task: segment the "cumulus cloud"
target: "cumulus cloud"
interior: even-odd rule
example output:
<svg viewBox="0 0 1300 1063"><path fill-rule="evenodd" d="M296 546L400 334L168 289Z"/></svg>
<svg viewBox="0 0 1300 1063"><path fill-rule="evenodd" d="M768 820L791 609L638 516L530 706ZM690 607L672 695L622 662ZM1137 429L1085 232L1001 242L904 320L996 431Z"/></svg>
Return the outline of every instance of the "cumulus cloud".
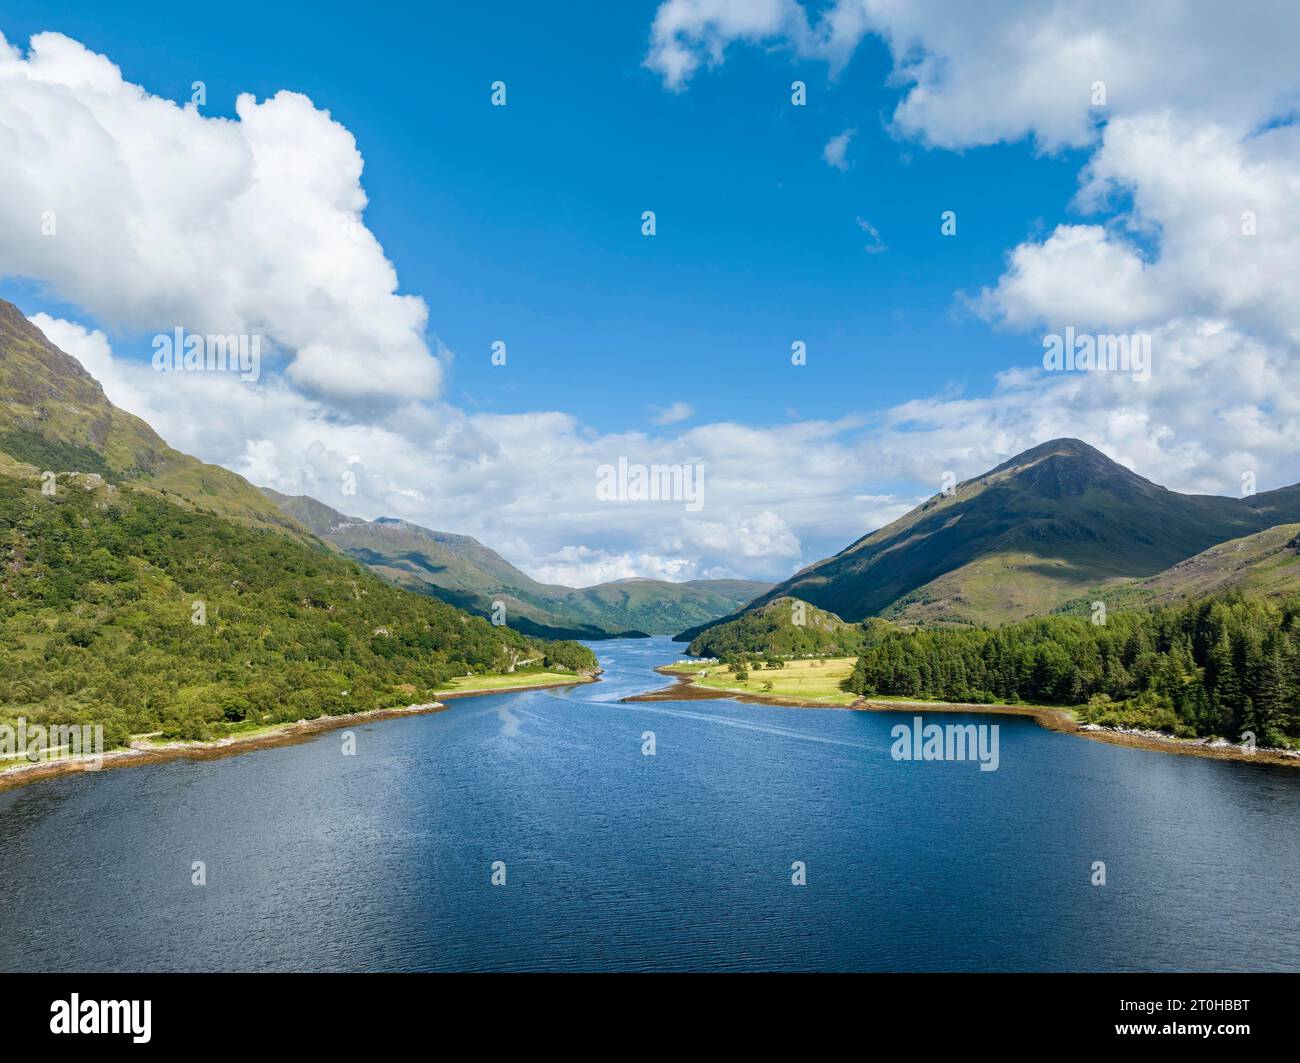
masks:
<svg viewBox="0 0 1300 1063"><path fill-rule="evenodd" d="M245 384L235 374L155 372L146 361L116 357L104 332L38 313L31 319L55 344L75 357L101 381L110 400L149 421L171 445L233 469L253 482L290 494L308 494L346 513L370 519L387 514L432 528L474 535L538 578L578 585L633 576L679 579L713 576L779 577L906 510L916 499L878 495L860 496L865 465L858 442L861 421L806 422L770 429L717 422L661 438L638 432L596 434L567 413L467 414L444 404L408 403L364 423L337 418L329 406L273 376ZM598 469L622 458L630 464L700 465L703 506L691 512L683 501L604 501L597 495Z"/></svg>
<svg viewBox="0 0 1300 1063"><path fill-rule="evenodd" d="M1294 346L1300 339L1300 276L1293 266L1300 254L1300 219L1290 207L1300 192L1300 129L1287 124L1241 139L1222 129L1163 114L1110 123L1099 149L1086 168L1078 202L1082 208L1101 212L1113 201L1131 200L1131 208L1113 216L1109 225L1061 225L1041 242L1029 241L1012 250L1007 272L979 298L984 313L1021 328L1054 321L1101 327L1132 327L1191 316L1228 318L1273 343ZM1137 241L1149 242L1155 250L1144 256Z"/></svg>
<svg viewBox="0 0 1300 1063"><path fill-rule="evenodd" d="M437 395L442 370L423 340L427 311L422 299L398 293L397 273L361 217L367 201L360 182L363 161L351 134L303 95L284 91L260 103L249 94L238 97L235 120L204 117L194 105L179 106L125 80L111 60L58 33L34 35L26 55L0 37L0 259L5 273L41 280L102 323L142 332L169 332L177 325L197 334L259 334L285 358L288 378L301 389L340 404Z"/></svg>
<svg viewBox="0 0 1300 1063"><path fill-rule="evenodd" d="M653 27L650 63L666 40L683 52L665 83L679 91L704 62L718 66L732 42L757 43L839 66L868 33L882 37L895 57L892 81L902 93L890 123L894 135L954 150L1030 138L1043 150L1086 146L1091 152L1074 206L1097 221L1065 225L1010 249L1003 274L970 300L978 312L1000 328L1036 336L1066 329L1099 332L1139 331L1151 336L1153 370L1145 384L1128 375L1046 373L1034 363L1004 372L987 396L924 398L881 413L870 443L879 470L933 484L944 470L966 477L1052 435L1082 436L1142 473L1178 489L1234 494L1246 469L1274 487L1300 479L1300 271L1300 218L1291 207L1300 192L1300 72L1291 55L1300 27L1300 7L1280 1L1254 5L1249 13L1203 4L1139 4L1070 0L1040 6L1005 0L963 6L934 0L837 0L816 19L795 2L766 7L766 18L737 34L704 1L676 5L673 19Z"/></svg>
<svg viewBox="0 0 1300 1063"><path fill-rule="evenodd" d="M1153 373L1145 386L1119 379L1044 383L1032 401L1049 421L1105 441L1115 453L1174 486L1213 493L1235 493L1242 472L1255 471L1263 483L1275 486L1300 480L1300 274L1300 222L1289 207L1300 193L1300 128L1283 124L1247 136L1167 112L1112 121L1083 175L1078 206L1112 213L1107 225L1060 226L1041 241L1026 241L1011 252L1006 273L977 300L989 318L1008 327L1142 332L1151 334ZM994 409L1006 429L1026 418L995 399L977 414L989 432Z"/></svg>
<svg viewBox="0 0 1300 1063"><path fill-rule="evenodd" d="M955 148L1032 136L1046 149L1092 142L1100 121L1170 108L1184 109L1244 131L1297 102L1292 43L1300 30L1300 9L1282 0L1255 5L1248 14L1225 6L1194 3L1131 4L1121 0L1061 0L1046 6L1003 0L975 5L954 5L933 0L902 4L881 0L840 0L840 5L863 9L866 23L886 38L896 59L896 80L910 87L894 116L898 125L937 146Z"/></svg>
<svg viewBox="0 0 1300 1063"><path fill-rule="evenodd" d="M1158 294L1149 287L1146 266L1138 252L1125 242L1111 238L1103 227L1095 225L1062 225L1041 243L1027 242L1012 250L1007 270L994 288L982 294L981 307L985 313L1014 326L1027 327L1043 324L1058 328L1071 325L1081 330L1096 327L1124 327L1152 320L1165 306Z"/></svg>
<svg viewBox="0 0 1300 1063"><path fill-rule="evenodd" d="M815 19L796 0L665 0L653 20L647 65L661 73L668 88L680 92L701 66L723 64L728 46L736 42L785 47L801 58L823 59L838 70L868 34L880 35L894 54L894 82L906 90L893 118L900 129L938 147L958 148L1032 136L1046 149L1091 143L1102 120L1174 107L1187 109L1238 130L1250 129L1300 103L1295 79L1294 42L1300 34L1300 8L1286 0L1264 0L1245 13L1230 6L1193 3L1130 3L1126 0L1064 0L1038 5L1016 0L987 0L978 4L954 4L947 0L836 0ZM1104 85L1104 104L1094 103L1098 81Z"/></svg>
<svg viewBox="0 0 1300 1063"><path fill-rule="evenodd" d="M633 578L644 578L677 581L694 578L699 570L696 561L681 557L664 557L647 553L634 554L576 544L564 547L554 553L548 561L534 568L532 576L542 582L574 587L586 587L601 583Z"/></svg>
<svg viewBox="0 0 1300 1063"><path fill-rule="evenodd" d="M757 42L783 32L799 35L806 27L806 19L799 5L789 0L666 0L657 10L651 30L651 47L645 65L661 74L668 88L680 91L702 63L721 64L726 46L734 40Z"/></svg>

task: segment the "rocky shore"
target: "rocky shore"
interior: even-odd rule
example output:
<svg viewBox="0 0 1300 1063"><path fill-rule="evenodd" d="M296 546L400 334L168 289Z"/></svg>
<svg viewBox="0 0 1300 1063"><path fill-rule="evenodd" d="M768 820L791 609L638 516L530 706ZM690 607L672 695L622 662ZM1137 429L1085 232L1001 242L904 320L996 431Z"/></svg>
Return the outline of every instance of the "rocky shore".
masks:
<svg viewBox="0 0 1300 1063"><path fill-rule="evenodd" d="M447 708L446 701L468 697L517 692L532 689L549 689L597 681L597 676L576 676L572 683L524 684L478 690L452 691L439 694L439 701L291 722L252 732L205 741L176 741L155 743L137 737L129 748L109 750L100 755L86 755L20 764L0 770L0 792L56 776L163 762L180 758L204 760L236 755L254 750L305 742L324 732L384 720L443 711Z"/></svg>

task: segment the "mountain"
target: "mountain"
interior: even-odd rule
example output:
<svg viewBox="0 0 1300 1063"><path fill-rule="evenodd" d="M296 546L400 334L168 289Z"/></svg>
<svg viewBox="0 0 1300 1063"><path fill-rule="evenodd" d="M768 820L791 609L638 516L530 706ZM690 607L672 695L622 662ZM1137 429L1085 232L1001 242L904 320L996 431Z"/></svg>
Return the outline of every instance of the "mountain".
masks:
<svg viewBox="0 0 1300 1063"><path fill-rule="evenodd" d="M1141 589L1152 592L1157 604L1171 604L1178 601L1237 591L1253 596L1285 597L1300 594L1300 524L1293 523L1277 526L1253 535L1214 546L1137 585Z"/></svg>
<svg viewBox="0 0 1300 1063"><path fill-rule="evenodd" d="M950 494L935 496L891 524L860 539L832 557L809 566L752 603L749 610L780 597L795 596L852 621L878 615L908 623L1001 623L1049 611L1093 587L1155 574L1214 545L1285 522L1300 521L1300 487L1290 487L1242 499L1176 493L1142 478L1078 439L1056 439L1026 451L982 475L959 484ZM685 642L699 633L698 628L677 636Z"/></svg>
<svg viewBox="0 0 1300 1063"><path fill-rule="evenodd" d="M134 734L158 732L174 738L207 738L243 728L429 701L457 675L508 672L541 662L553 670L593 670L594 655L576 642L541 643L428 597L403 591L327 548L177 504L159 495L77 474L62 477L54 496L44 496L35 478L0 475L0 641L5 665L0 672L0 721L102 724L110 747Z"/></svg>
<svg viewBox="0 0 1300 1063"><path fill-rule="evenodd" d="M691 642L687 652L691 655L725 659L741 655L774 655L782 657L858 655L863 649L866 634L862 625L848 624L833 614L792 598L781 597L742 614L735 620L708 628Z"/></svg>
<svg viewBox="0 0 1300 1063"><path fill-rule="evenodd" d="M0 303L0 707L0 722L102 724L110 747L144 731L191 739L304 718L431 701L436 690L458 675L544 667L573 672L596 668L591 650L571 642L544 643L426 596L407 593L337 553L240 477L171 449L145 422L114 407L77 361L56 348L9 303Z"/></svg>
<svg viewBox="0 0 1300 1063"><path fill-rule="evenodd" d="M106 397L100 384L73 358L57 348L12 304L0 299L0 455L7 457L2 466L12 471L15 463L41 471L93 473L109 481L131 484L189 506L254 525L271 527L297 537L304 531L243 478L223 468L204 463L169 447L145 421L115 407Z"/></svg>
<svg viewBox="0 0 1300 1063"><path fill-rule="evenodd" d="M1060 611L1087 614L1093 600L1104 600L1109 610L1168 606L1194 600L1236 592L1252 597L1282 598L1300 595L1300 524L1283 524L1255 534L1216 545L1151 577L1109 587L1066 604Z"/></svg>
<svg viewBox="0 0 1300 1063"><path fill-rule="evenodd" d="M491 615L493 602L504 602L507 624L537 636L600 639L622 634L665 635L724 616L770 588L770 584L739 580L697 580L678 583L645 579L626 579L580 589L539 583L472 537L431 530L409 522L388 518L367 521L344 514L308 496L289 496L264 488L265 494L288 515L343 552L400 586L432 595L480 615Z"/></svg>

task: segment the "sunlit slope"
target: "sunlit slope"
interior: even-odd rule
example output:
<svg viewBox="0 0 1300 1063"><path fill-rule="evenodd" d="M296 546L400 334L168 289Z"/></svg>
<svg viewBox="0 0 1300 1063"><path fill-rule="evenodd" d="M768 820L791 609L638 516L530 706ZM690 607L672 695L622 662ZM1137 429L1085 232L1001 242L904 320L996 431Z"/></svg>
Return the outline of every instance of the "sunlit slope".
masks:
<svg viewBox="0 0 1300 1063"><path fill-rule="evenodd" d="M802 571L752 603L751 609L779 597L796 596L851 621L877 615L908 622L998 623L1048 611L1096 585L1155 574L1218 543L1254 533L1284 521L1300 521L1300 489L1288 488L1244 499L1174 493L1139 476L1079 440L1057 439L1030 450L980 476L957 485L950 495L936 495L900 519Z"/></svg>
<svg viewBox="0 0 1300 1063"><path fill-rule="evenodd" d="M0 300L0 453L39 471L95 473L112 480L132 483L164 495L177 502L250 523L271 526L298 536L302 530L241 476L174 450L143 420L112 405L98 382L73 358L56 347L13 304Z"/></svg>

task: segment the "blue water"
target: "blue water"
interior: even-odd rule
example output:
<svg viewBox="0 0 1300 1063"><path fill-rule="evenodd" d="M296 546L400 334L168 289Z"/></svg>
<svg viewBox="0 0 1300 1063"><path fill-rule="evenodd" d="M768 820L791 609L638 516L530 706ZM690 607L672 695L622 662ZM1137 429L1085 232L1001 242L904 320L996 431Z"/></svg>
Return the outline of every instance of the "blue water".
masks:
<svg viewBox="0 0 1300 1063"><path fill-rule="evenodd" d="M959 721L1000 724L1000 767L983 773L973 763L893 761L889 728L913 715L779 708L722 701L619 703L623 696L666 685L651 669L678 656L682 647L658 639L596 644L607 674L599 685L459 700L447 712L356 727L357 756L341 756L342 731L301 744L205 762L184 761L54 779L0 795L0 970L391 970L465 969L912 970L1300 970L1300 771L1130 750L1045 731L1027 720L970 716ZM207 886L191 886L191 863L206 863ZM1107 885L1089 884L1094 860L1107 864ZM791 864L806 862L807 886L791 885ZM493 861L505 862L506 885L490 884ZM644 731L655 732L656 756L641 755Z"/></svg>

